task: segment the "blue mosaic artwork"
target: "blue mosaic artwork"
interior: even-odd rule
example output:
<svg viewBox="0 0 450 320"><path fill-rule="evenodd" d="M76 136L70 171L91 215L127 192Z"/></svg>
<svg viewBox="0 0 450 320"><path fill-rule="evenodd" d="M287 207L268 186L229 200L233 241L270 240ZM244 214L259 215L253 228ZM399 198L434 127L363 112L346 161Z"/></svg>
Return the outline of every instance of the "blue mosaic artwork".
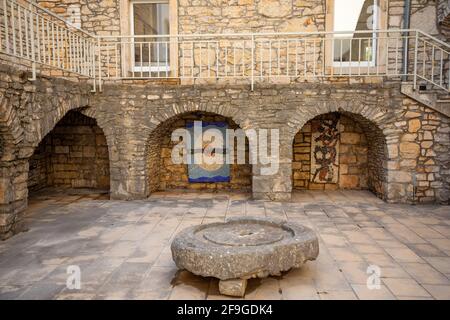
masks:
<svg viewBox="0 0 450 320"><path fill-rule="evenodd" d="M188 164L188 181L191 183L207 183L226 182L230 182L230 165L225 163L215 164L210 164L203 163L199 164ZM221 131L225 148L226 131L228 127L227 123L223 122L202 122L203 132L209 129L215 129ZM194 154L203 152L208 142L204 141L202 149L196 150L194 148L195 143L194 140L194 122L188 122L187 126L192 138L190 152L192 159L194 159ZM225 160L225 152L223 157Z"/></svg>

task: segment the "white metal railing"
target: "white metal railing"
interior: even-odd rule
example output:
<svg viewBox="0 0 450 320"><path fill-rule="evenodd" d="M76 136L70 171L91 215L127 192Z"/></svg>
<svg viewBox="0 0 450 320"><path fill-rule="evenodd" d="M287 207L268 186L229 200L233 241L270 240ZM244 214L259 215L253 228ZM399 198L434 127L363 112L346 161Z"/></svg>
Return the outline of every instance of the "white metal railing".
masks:
<svg viewBox="0 0 450 320"><path fill-rule="evenodd" d="M261 33L117 36L94 36L74 26L53 13L27 0L0 0L0 52L31 63L34 76L38 65L72 72L94 80L94 87L106 80L172 78L186 80L243 80L252 84L270 81L319 81L329 78L378 76L412 82L415 88L423 84L450 92L450 45L418 30L390 30L339 32Z"/></svg>
<svg viewBox="0 0 450 320"><path fill-rule="evenodd" d="M95 52L97 43L96 37L74 26L57 15L31 2L23 0L0 0L0 52L26 61L32 64L33 76L35 78L36 64L74 73L94 79L96 78L96 56Z"/></svg>
<svg viewBox="0 0 450 320"><path fill-rule="evenodd" d="M350 77L381 76L402 78L414 82L415 87L422 82L450 92L449 67L450 45L417 30L383 30L377 31L294 33L280 33L173 35L112 36L99 38L98 51L100 57L99 76L103 79L149 79L166 78L189 79L245 79L252 83L279 78L290 80L309 80L337 77Z"/></svg>
<svg viewBox="0 0 450 320"><path fill-rule="evenodd" d="M414 44L413 62L411 67L414 84L414 89L416 89L418 81L433 85L434 87L442 89L448 93L450 92L450 45L420 31L416 31L415 35Z"/></svg>

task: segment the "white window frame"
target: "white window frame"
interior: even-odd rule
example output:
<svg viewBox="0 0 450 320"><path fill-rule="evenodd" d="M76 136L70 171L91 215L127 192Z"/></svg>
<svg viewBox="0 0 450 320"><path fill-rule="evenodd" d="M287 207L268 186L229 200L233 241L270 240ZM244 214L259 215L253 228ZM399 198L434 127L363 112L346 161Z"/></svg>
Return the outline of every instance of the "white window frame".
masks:
<svg viewBox="0 0 450 320"><path fill-rule="evenodd" d="M142 72L146 72L162 74L169 74L171 69L170 66L171 61L170 61L170 53L167 57L169 60L165 65L158 65L152 66L149 60L149 66L136 66L135 55L135 47L134 43L135 39L134 26L134 4L159 4L157 3L166 4L169 6L169 16L170 14L170 0L132 0L128 3L130 4L129 10L130 16L130 34L132 35L131 46L131 53L132 71L138 73ZM169 33L167 36L169 37Z"/></svg>
<svg viewBox="0 0 450 320"><path fill-rule="evenodd" d="M372 59L369 61L335 61L334 58L335 57L334 52L335 48L334 41L339 41L339 38L333 36L333 44L331 47L331 51L332 67L375 67L377 62L377 49L378 41L376 32L373 32L372 41ZM372 31L379 30L380 28L380 0L374 0L373 24L374 24ZM334 30L334 24L335 6L336 4L333 0L333 32ZM353 41L346 38L342 38L346 41ZM351 57L351 51L349 55Z"/></svg>

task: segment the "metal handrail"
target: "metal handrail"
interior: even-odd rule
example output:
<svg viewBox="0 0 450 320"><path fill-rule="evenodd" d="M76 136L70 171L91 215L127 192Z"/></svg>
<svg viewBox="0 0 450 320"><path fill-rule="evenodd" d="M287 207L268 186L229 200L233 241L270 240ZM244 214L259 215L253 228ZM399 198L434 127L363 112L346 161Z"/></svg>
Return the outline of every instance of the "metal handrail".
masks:
<svg viewBox="0 0 450 320"><path fill-rule="evenodd" d="M309 80L335 77L368 76L404 77L408 81L412 81L416 89L419 83L425 82L445 91L450 92L448 67L450 54L450 45L419 30L413 29L396 29L394 30L366 30L331 32L327 31L311 32L202 34L150 35L135 35L102 36L99 40L99 53L107 63L99 66L99 75L105 79L133 79L166 78L196 79L247 78L253 86L257 80L279 77L301 78ZM341 51L340 60L330 62L334 50L339 49L339 43L341 48L347 46L347 57L343 59ZM175 64L168 62L169 56L163 56L163 61L159 61L160 51L177 51ZM366 49L372 52L361 54L361 42L366 42ZM268 49L270 58L265 60L261 58ZM422 49L417 47L426 42L428 47ZM292 52L292 46L300 47L299 51ZM408 50L403 52L404 43L408 43ZM360 52L351 47L356 44ZM298 66L298 60L302 60L302 66ZM354 54L357 58L352 61Z"/></svg>
<svg viewBox="0 0 450 320"><path fill-rule="evenodd" d="M97 37L96 36L86 31L75 25L63 18L49 10L38 5L38 4L28 0L20 0L36 8L37 10L45 12L47 15L51 16L56 19L70 27L93 38ZM14 0L10 0L8 1L16 3L18 4L18 2ZM26 8L23 6L22 6L22 7Z"/></svg>
<svg viewBox="0 0 450 320"><path fill-rule="evenodd" d="M98 37L102 39L133 38L194 38L217 37L240 37L263 36L293 36L330 35L364 34L371 33L383 33L394 32L398 33L411 32L418 32L429 37L447 47L450 49L450 45L418 29L379 29L375 30L364 30L342 31L326 31L304 32L274 32L246 33L225 33L181 34L144 35L103 35Z"/></svg>
<svg viewBox="0 0 450 320"><path fill-rule="evenodd" d="M18 59L31 63L32 80L36 78L36 70L38 65L73 73L96 80L96 51L97 38L89 33L77 27L50 11L43 8L32 2L25 0L0 0L0 52Z"/></svg>

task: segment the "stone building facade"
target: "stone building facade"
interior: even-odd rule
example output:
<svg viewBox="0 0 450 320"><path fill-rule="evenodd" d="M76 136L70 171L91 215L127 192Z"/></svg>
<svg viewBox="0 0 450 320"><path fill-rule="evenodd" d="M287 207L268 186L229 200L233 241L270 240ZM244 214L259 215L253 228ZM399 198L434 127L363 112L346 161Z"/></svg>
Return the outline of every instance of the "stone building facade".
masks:
<svg viewBox="0 0 450 320"><path fill-rule="evenodd" d="M26 208L28 193L44 187L109 189L111 198L124 200L145 199L154 191L171 189L232 190L250 191L255 199L288 201L293 191L300 192L304 189L334 190L339 189L368 189L386 201L400 203L450 203L450 117L402 93L400 81L392 81L381 77L361 78L353 77L296 83L259 83L251 90L247 84L233 83L183 84L137 80L105 82L101 92L92 93L90 84L85 79L66 79L43 75L31 82L29 72L9 63L1 62L0 71L0 236L7 237L19 229L22 211ZM186 165L171 164L170 151L173 145L169 138L170 132L196 120L226 122L230 128L253 129L279 129L279 171L272 175L262 175L260 165L232 165L230 182L194 184L188 182ZM327 31L327 0L178 0L170 0L172 32L186 33ZM119 35L127 31L129 0L69 1L46 0L38 3L80 25L84 29L99 35ZM313 139L320 123L328 119L338 119L338 180L327 183L315 183L311 177ZM436 1L412 0L411 28L419 28L446 41L446 36L438 30L436 22ZM404 1L381 1L381 8L385 11L386 28L401 28Z"/></svg>

